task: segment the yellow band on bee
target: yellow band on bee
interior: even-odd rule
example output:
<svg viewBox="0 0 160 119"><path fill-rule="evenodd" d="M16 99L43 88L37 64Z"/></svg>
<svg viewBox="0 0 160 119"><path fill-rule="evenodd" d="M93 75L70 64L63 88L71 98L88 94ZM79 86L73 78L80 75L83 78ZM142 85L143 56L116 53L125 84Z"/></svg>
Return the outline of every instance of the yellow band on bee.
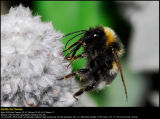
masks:
<svg viewBox="0 0 160 119"><path fill-rule="evenodd" d="M115 42L115 34L113 30L108 27L104 27L104 32L107 39L106 44L108 46L113 42Z"/></svg>

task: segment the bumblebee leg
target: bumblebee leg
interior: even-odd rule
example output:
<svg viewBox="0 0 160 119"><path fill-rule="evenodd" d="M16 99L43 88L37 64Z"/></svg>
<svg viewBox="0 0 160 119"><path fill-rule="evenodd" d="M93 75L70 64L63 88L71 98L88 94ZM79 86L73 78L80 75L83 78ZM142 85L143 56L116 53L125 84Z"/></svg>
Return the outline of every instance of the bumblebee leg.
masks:
<svg viewBox="0 0 160 119"><path fill-rule="evenodd" d="M79 88L79 92L78 90L77 92L73 94L73 96L78 102L78 100L77 96L81 95L84 91L90 91L96 86L97 82L94 82L90 84L85 86L80 89Z"/></svg>
<svg viewBox="0 0 160 119"><path fill-rule="evenodd" d="M62 80L75 76L77 74L78 75L87 73L89 70L90 69L81 69L77 71L69 74L67 75L62 78L61 78L57 80Z"/></svg>
<svg viewBox="0 0 160 119"><path fill-rule="evenodd" d="M79 44L75 47L67 54L66 55L64 58L66 59L68 56L74 52L78 52L77 51L81 46L81 44Z"/></svg>
<svg viewBox="0 0 160 119"><path fill-rule="evenodd" d="M81 41L78 41L76 42L70 46L65 50L62 52L66 52L67 51L76 45L81 44L84 46L86 46L86 43Z"/></svg>
<svg viewBox="0 0 160 119"><path fill-rule="evenodd" d="M82 89L78 89L80 90L78 91L77 92L73 94L73 96L78 102L78 100L77 96L81 95L84 91L84 88L80 88Z"/></svg>
<svg viewBox="0 0 160 119"><path fill-rule="evenodd" d="M76 72L69 74L57 80L62 80L67 79L76 75Z"/></svg>
<svg viewBox="0 0 160 119"><path fill-rule="evenodd" d="M88 72L90 70L88 69L80 69L76 72L79 74L84 74Z"/></svg>
<svg viewBox="0 0 160 119"><path fill-rule="evenodd" d="M69 60L73 59L67 67L68 67L75 61L81 58L83 58L87 56L85 55L87 54L83 53L77 56L72 57L68 57L65 59Z"/></svg>
<svg viewBox="0 0 160 119"><path fill-rule="evenodd" d="M87 54L84 53L80 54L76 56L72 57L74 56L69 56L65 58L68 60L72 60L70 59L76 60L80 58L83 58L87 56L85 55Z"/></svg>

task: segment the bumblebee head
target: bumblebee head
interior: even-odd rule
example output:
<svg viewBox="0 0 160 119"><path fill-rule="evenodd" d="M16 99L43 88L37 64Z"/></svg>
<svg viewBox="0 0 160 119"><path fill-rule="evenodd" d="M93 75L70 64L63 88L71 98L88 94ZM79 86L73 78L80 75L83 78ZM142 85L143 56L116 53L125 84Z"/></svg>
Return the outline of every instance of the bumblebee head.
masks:
<svg viewBox="0 0 160 119"><path fill-rule="evenodd" d="M93 46L97 46L100 45L101 46L105 43L102 41L106 41L103 39L105 38L105 34L103 28L104 27L98 27L94 28L90 28L85 34L83 38L82 36L83 41L86 43L87 47L89 47L93 45Z"/></svg>

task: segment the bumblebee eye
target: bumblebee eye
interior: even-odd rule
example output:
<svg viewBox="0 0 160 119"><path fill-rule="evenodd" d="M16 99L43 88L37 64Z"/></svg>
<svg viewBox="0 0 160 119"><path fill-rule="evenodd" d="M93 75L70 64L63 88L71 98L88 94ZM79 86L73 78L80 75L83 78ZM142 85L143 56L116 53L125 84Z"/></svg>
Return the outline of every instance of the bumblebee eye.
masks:
<svg viewBox="0 0 160 119"><path fill-rule="evenodd" d="M97 37L97 34L92 35L95 37Z"/></svg>
<svg viewBox="0 0 160 119"><path fill-rule="evenodd" d="M97 33L92 36L95 38L99 38L99 33L98 35Z"/></svg>

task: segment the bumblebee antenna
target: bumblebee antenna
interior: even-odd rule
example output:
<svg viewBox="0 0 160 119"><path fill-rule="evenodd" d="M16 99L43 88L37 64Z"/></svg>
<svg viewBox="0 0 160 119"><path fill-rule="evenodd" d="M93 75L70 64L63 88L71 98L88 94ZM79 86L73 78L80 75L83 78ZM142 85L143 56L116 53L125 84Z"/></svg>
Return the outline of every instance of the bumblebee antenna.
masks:
<svg viewBox="0 0 160 119"><path fill-rule="evenodd" d="M71 40L79 36L80 35L84 34L85 32L81 33L80 33L76 35L69 39L65 45L65 49L66 47Z"/></svg>
<svg viewBox="0 0 160 119"><path fill-rule="evenodd" d="M81 32L85 33L87 30L80 30L78 31L72 32L63 36L64 37L71 35L76 33Z"/></svg>
<svg viewBox="0 0 160 119"><path fill-rule="evenodd" d="M127 88L126 87L124 78L121 65L117 54L112 47L112 51L116 60L116 63L120 71L121 77L125 91L126 99L128 101Z"/></svg>
<svg viewBox="0 0 160 119"><path fill-rule="evenodd" d="M70 46L65 50L62 52L65 52L69 50L71 48L80 43L78 41L76 42Z"/></svg>
<svg viewBox="0 0 160 119"><path fill-rule="evenodd" d="M75 52L81 47L81 44L78 45L69 52L65 57L65 60L72 52L76 51Z"/></svg>

